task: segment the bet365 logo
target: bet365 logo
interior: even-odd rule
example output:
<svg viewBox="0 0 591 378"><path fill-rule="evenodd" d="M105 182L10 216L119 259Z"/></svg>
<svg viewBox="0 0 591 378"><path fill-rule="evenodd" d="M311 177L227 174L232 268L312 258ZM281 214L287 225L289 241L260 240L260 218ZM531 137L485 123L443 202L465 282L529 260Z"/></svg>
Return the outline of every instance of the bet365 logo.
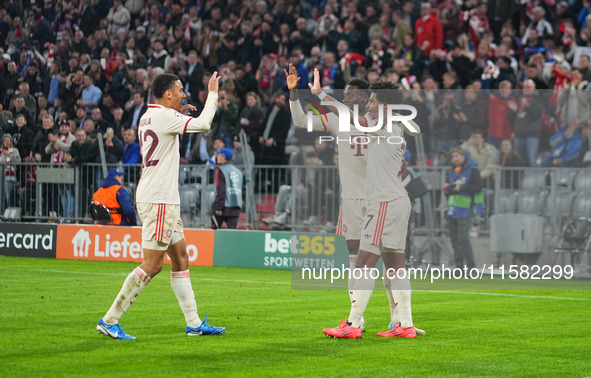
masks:
<svg viewBox="0 0 591 378"><path fill-rule="evenodd" d="M317 235L313 236L307 235L293 235L290 239L286 238L282 238L274 239L271 233L265 233L265 240L264 251L267 253L277 253L288 254L288 253L304 255L310 254L317 255L324 255L329 256L334 254L336 250L335 242L336 238L332 236Z"/></svg>

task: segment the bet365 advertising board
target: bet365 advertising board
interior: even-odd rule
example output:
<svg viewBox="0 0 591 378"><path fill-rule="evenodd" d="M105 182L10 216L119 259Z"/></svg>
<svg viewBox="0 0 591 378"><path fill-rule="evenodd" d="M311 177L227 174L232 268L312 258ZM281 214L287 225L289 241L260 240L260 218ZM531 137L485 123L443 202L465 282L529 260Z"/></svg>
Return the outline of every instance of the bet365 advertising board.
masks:
<svg viewBox="0 0 591 378"><path fill-rule="evenodd" d="M215 242L214 266L225 266L276 269L325 268L339 267L343 265L348 266L348 252L344 237L331 234L323 234L232 230L216 230Z"/></svg>

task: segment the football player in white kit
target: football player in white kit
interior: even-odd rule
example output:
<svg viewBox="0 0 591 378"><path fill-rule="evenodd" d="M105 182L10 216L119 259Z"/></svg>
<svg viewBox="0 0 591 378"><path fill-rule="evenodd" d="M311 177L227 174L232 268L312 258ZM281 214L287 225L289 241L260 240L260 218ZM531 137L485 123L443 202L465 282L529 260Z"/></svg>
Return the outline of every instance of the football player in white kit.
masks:
<svg viewBox="0 0 591 378"><path fill-rule="evenodd" d="M217 108L219 78L215 71L209 81L208 87L209 91L206 103L200 116L195 118L182 114L186 111L196 109L191 105L181 105L186 96L182 83L176 75L162 74L155 78L152 87L157 103L148 105L148 109L139 121L138 135L142 153L142 173L137 189L136 200L138 212L143 224L142 231L143 263L129 274L111 307L96 327L98 332L116 339L136 339L124 332L118 322L120 318L130 307L143 289L161 270L165 253L170 257L172 265L171 270L171 285L186 319L186 332L187 336L222 334L226 329L222 327L214 327L206 323L207 318L202 321L199 317L189 275L187 255L182 222L180 218L180 203L178 187L179 155L179 134L201 132L209 130Z"/></svg>
<svg viewBox="0 0 591 378"><path fill-rule="evenodd" d="M338 338L361 338L362 317L376 281L369 276L368 269L375 268L378 259L381 255L384 262L384 280L395 304L391 308L391 325L388 331L378 333L378 336L415 338L416 334L410 311L410 284L408 279L399 279L393 270L404 268L404 254L408 217L410 213L410 201L398 175L400 170L405 149L404 134L416 135L420 130L413 122L414 130L396 122L390 135L384 127L370 135L385 138L397 135L399 143L387 143L383 139L380 144L372 137L369 148L367 162L367 172L368 202L362 227L361 243L356 263L356 269L363 273L360 279L354 279L350 288L351 304L351 312L347 322L338 327L322 330L325 334ZM385 113L387 104L400 104L402 99L401 92L395 84L386 82L379 82L371 85L372 93L367 106L368 116L358 116L358 124L368 127L374 126L380 110L379 105L383 105L384 119L388 119ZM310 85L313 94L326 101L336 101L322 91L316 79L318 73L315 69L315 85ZM338 111L336 107L328 106L334 112Z"/></svg>
<svg viewBox="0 0 591 378"><path fill-rule="evenodd" d="M364 137L364 134L352 126L349 132L339 131L339 119L337 114L331 112L327 114L327 119L315 117L312 118L313 129L317 131L329 131L342 141L338 146L339 158L339 178L341 182L341 201L336 233L345 237L349 253L350 269L354 268L359 247L361 231L361 224L365 216L367 201L367 184L366 175L367 149L368 145L345 143L350 138ZM290 63L289 72L285 71L287 85L290 92L290 108L294 125L301 128L307 128L307 117L302 108L297 90L300 78L298 77L296 68ZM369 84L366 80L353 79L349 84L345 92L343 103L352 109L355 104L363 111L370 95Z"/></svg>

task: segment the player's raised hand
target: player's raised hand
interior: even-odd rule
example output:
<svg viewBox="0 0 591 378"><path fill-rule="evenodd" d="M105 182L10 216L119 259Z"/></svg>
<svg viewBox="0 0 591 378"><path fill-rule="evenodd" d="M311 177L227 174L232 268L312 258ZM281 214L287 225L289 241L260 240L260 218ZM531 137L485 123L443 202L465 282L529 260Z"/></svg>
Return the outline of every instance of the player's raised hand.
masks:
<svg viewBox="0 0 591 378"><path fill-rule="evenodd" d="M294 65L291 63L289 65L289 73L288 71L284 69L284 72L286 76L286 83L289 91L297 89L299 85L300 79L297 74L297 70Z"/></svg>
<svg viewBox="0 0 591 378"><path fill-rule="evenodd" d="M213 91L217 92L219 87L219 81L221 77L217 75L217 71L215 71L210 78L208 85L208 89L211 93Z"/></svg>
<svg viewBox="0 0 591 378"><path fill-rule="evenodd" d="M187 105L182 106L181 111L181 113L184 113L188 111L192 111L196 110L196 108L195 106L190 104L185 104Z"/></svg>
<svg viewBox="0 0 591 378"><path fill-rule="evenodd" d="M314 83L313 85L309 83L308 84L312 94L316 96L317 96L322 92L322 88L320 84L320 77L319 72L317 68L315 68L314 71Z"/></svg>

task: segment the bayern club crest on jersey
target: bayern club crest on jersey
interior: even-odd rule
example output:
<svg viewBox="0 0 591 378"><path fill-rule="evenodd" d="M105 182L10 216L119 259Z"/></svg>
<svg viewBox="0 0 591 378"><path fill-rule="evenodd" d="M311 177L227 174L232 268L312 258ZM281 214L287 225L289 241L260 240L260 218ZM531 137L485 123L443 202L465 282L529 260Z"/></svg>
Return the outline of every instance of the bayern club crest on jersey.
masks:
<svg viewBox="0 0 591 378"><path fill-rule="evenodd" d="M345 225L343 225L342 229L345 234L347 231L347 226Z"/></svg>
<svg viewBox="0 0 591 378"><path fill-rule="evenodd" d="M166 234L169 239L172 235L172 230L170 229L168 229L166 233Z"/></svg>

